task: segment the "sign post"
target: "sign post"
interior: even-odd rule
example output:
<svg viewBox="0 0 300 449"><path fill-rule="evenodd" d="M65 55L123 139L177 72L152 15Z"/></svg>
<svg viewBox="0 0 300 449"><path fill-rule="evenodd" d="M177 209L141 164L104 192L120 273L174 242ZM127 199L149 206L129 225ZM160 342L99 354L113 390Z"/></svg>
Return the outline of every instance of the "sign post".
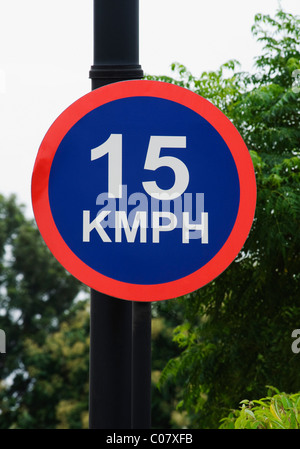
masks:
<svg viewBox="0 0 300 449"><path fill-rule="evenodd" d="M53 254L69 272L91 288L90 428L150 428L151 353L151 301L166 300L188 294L211 282L231 264L242 248L252 225L256 202L256 181L250 154L241 136L228 118L210 102L190 90L168 83L141 80L142 72L138 64L136 43L138 20L136 12L137 0L126 2L122 0L95 0L95 18L101 17L100 36L96 22L95 64L91 71L93 90L75 102L60 115L47 132L38 152L32 178L32 198L35 217L42 236ZM120 16L114 27L114 19L118 12ZM129 14L130 4L135 14Z"/></svg>
<svg viewBox="0 0 300 449"><path fill-rule="evenodd" d="M151 428L151 304L130 302L110 297L98 291L91 289L90 371L90 428ZM91 69L92 90L117 81L132 79L141 79L143 75L139 61L139 0L131 0L126 2L118 0L94 0L94 64ZM137 387L143 378L142 388Z"/></svg>

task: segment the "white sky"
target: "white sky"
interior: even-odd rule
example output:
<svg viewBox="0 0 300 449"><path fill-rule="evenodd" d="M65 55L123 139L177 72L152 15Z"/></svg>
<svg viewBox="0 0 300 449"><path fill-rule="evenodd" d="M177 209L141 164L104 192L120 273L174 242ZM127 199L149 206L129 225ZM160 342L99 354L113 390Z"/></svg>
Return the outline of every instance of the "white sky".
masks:
<svg viewBox="0 0 300 449"><path fill-rule="evenodd" d="M93 19L92 0L0 0L0 194L16 193L19 200L27 205L27 215L32 217L30 190L32 169L39 146L50 125L62 111L77 99L91 90L88 74L92 61L93 46L92 27ZM242 64L242 70L252 70L254 56L260 54L260 47L252 36L251 28L255 14L259 12L273 15L278 7L279 0L140 0L140 62L145 73L154 74L170 74L170 63L177 61L186 65L195 76L203 71L214 70L229 59L238 59ZM300 0L282 0L281 5L288 12L300 15Z"/></svg>

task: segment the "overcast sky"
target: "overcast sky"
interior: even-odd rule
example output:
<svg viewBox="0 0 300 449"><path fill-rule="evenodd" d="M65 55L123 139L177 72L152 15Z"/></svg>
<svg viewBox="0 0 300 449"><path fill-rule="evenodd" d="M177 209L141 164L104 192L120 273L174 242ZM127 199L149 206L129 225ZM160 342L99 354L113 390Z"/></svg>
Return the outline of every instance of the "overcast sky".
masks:
<svg viewBox="0 0 300 449"><path fill-rule="evenodd" d="M93 21L92 0L0 0L0 194L16 193L20 202L27 204L27 216L32 216L30 190L32 169L40 143L51 124L61 112L77 99L91 90L88 74L93 55L92 25ZM254 57L260 53L260 47L250 33L254 15L259 12L273 15L278 8L279 0L140 0L140 62L145 73L153 74L170 74L169 65L175 61L185 64L195 76L204 71L217 69L222 63L234 58L241 62L243 70L252 71ZM300 0L281 0L281 6L288 12L300 15Z"/></svg>

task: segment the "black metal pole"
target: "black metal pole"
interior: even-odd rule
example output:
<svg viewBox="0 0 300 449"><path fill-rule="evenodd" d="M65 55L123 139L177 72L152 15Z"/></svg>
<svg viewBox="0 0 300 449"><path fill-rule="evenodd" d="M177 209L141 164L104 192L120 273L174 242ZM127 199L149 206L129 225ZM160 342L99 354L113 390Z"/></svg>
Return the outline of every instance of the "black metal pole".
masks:
<svg viewBox="0 0 300 449"><path fill-rule="evenodd" d="M90 334L90 391L89 420L91 429L131 429L131 391L130 386L132 373L131 368L132 348L132 306L131 302L109 297L91 289Z"/></svg>
<svg viewBox="0 0 300 449"><path fill-rule="evenodd" d="M94 64L91 68L90 77L92 80L92 90L114 82L135 79L141 79L143 76L143 72L139 63L139 0L94 0Z"/></svg>
<svg viewBox="0 0 300 449"><path fill-rule="evenodd" d="M133 317L132 360L132 411L132 429L149 429L151 426L151 303L134 302L132 312Z"/></svg>
<svg viewBox="0 0 300 449"><path fill-rule="evenodd" d="M93 290L91 294L90 369L90 404L89 417L91 429L113 429L150 428L151 354L151 305L147 303L137 303L113 298ZM143 72L139 63L139 0L94 0L94 64L91 68L90 75L92 82L92 90L114 82L142 78Z"/></svg>

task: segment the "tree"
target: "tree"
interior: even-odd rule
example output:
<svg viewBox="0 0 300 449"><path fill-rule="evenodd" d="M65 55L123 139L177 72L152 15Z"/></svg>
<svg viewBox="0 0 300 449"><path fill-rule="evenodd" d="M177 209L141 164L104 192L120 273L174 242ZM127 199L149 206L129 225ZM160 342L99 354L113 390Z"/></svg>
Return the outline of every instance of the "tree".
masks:
<svg viewBox="0 0 300 449"><path fill-rule="evenodd" d="M15 196L6 199L0 194L0 328L6 332L6 354L1 354L0 365L1 378L0 391L1 428L26 427L29 422L34 428L44 427L45 422L40 418L43 414L38 402L31 401L36 387L34 376L30 375L27 342L29 338L32 344L44 345L49 335L57 331L68 315L76 297L82 288L78 282L62 268L60 264L53 258L43 241L33 221L25 218L23 208L18 205ZM53 422L49 412L49 426Z"/></svg>
<svg viewBox="0 0 300 449"><path fill-rule="evenodd" d="M75 429L88 428L89 369L89 301L81 301L75 305L65 317L65 321L61 322L58 330L49 334L43 344L38 344L33 338L28 338L24 343L26 366L29 374L34 383L33 387L23 396L22 404L19 410L18 424L23 428L62 429Z"/></svg>
<svg viewBox="0 0 300 449"><path fill-rule="evenodd" d="M251 154L257 178L258 196L256 214L251 232L240 254L228 269L210 284L191 295L180 299L184 311L185 323L176 329L174 339L182 350L181 355L169 361L162 375L161 382L171 378L184 386L184 398L179 407L188 411L192 427L209 428L218 427L220 419L232 408L237 408L240 401L248 397L264 397L266 385L275 385L279 390L292 393L300 390L300 373L298 360L291 350L291 334L294 328L299 328L300 317L299 300L299 256L300 252L299 229L300 208L299 203L299 153L300 132L299 95L293 87L295 69L300 69L300 18L279 10L274 19L267 15L256 15L252 32L263 45L263 54L256 59L256 71L254 75L237 71L239 65L235 60L225 64L216 72L203 73L199 78L195 78L180 64L173 64L174 78L161 77L155 78L180 85L193 90L213 102L231 119L242 135Z"/></svg>
<svg viewBox="0 0 300 449"><path fill-rule="evenodd" d="M173 300L153 302L152 307L152 396L151 400L152 416L152 428L163 428L161 429L189 427L189 420L186 411L181 411L177 410L177 403L182 400L182 385L166 381L162 386L161 380L162 372L167 360L179 356L182 351L172 339L173 332L183 321L182 307L175 298Z"/></svg>

